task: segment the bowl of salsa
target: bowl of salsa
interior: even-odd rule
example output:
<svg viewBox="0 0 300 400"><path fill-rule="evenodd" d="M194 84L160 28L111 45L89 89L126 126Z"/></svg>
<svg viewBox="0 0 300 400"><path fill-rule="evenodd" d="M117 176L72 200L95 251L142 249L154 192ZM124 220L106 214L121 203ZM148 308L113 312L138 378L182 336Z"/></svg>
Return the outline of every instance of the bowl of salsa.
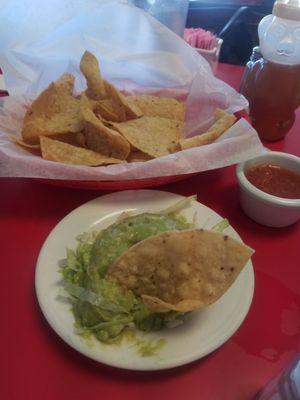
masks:
<svg viewBox="0 0 300 400"><path fill-rule="evenodd" d="M237 178L240 189L240 201L243 211L252 219L260 224L272 227L282 227L290 225L298 221L300 217L300 158L287 153L271 151L242 163L237 166Z"/></svg>

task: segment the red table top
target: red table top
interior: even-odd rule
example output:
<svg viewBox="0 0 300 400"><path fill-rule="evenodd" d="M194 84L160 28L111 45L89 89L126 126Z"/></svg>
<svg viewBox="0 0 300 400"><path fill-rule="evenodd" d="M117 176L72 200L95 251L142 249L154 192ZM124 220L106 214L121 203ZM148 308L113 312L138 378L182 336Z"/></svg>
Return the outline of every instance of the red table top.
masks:
<svg viewBox="0 0 300 400"><path fill-rule="evenodd" d="M246 243L256 250L253 260L255 275L255 294L249 314L236 334L220 348L205 358L186 366L167 371L153 372L132 372L110 368L85 358L60 340L43 317L37 303L34 288L34 275L36 262L41 246L52 229L65 215L80 205L101 195L105 192L56 187L26 179L0 179L0 229L2 285L1 289L0 313L2 322L0 331L1 377L1 398L12 400L21 400L112 399L132 400L163 399L248 400L277 373L288 364L300 348L300 270L300 223L286 228L276 229L260 226L246 217L239 207L237 186L234 167L210 171L184 181L160 187L159 189L185 195L198 194L198 200L230 220L231 224L240 234ZM300 113L298 112L296 124L285 140L266 145L271 149L289 152L300 156ZM234 87L238 86L243 69L237 66L221 65L218 75Z"/></svg>

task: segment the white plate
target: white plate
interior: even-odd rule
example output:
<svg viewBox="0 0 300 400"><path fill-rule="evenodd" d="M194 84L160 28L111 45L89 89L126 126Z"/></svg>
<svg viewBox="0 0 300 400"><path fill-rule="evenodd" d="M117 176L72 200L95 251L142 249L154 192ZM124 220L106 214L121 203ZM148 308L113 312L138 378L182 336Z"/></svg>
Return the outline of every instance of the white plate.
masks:
<svg viewBox="0 0 300 400"><path fill-rule="evenodd" d="M133 190L109 194L95 199L79 207L64 218L53 230L48 237L42 248L37 262L35 282L38 301L43 312L50 325L64 341L81 353L95 360L108 365L126 369L139 370L153 370L164 369L186 364L205 356L216 349L232 336L242 323L247 314L252 300L254 288L254 273L250 260L230 289L217 302L203 310L191 313L185 323L175 328L152 333L137 333L144 339L165 339L165 344L159 351L157 355L150 357L142 357L138 352L136 346L129 342L116 345L106 345L95 341L92 345L74 333L74 320L69 304L65 303L58 298L61 275L58 271L58 262L66 257L66 247L73 249L77 246L76 236L84 232L103 229L112 223L122 212L130 210L140 212L160 210L176 202L183 197L178 195L166 192L153 190ZM219 215L207 207L193 200L190 207L185 210L185 215L191 218L196 214L196 227L210 228L222 219ZM224 231L234 238L240 239L237 233L230 227Z"/></svg>

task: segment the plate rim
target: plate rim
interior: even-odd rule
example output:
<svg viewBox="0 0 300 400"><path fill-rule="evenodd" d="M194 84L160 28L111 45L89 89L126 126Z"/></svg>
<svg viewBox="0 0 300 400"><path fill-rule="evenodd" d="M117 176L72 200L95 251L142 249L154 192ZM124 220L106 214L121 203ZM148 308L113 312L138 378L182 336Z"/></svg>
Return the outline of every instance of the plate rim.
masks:
<svg viewBox="0 0 300 400"><path fill-rule="evenodd" d="M42 267L41 261L47 248L47 243L51 240L55 233L67 220L72 218L81 210L94 203L96 203L103 198L112 197L117 194L122 196L131 192L160 192L175 198L173 199L188 197L183 195L171 192L153 189L135 189L119 192L114 192L97 197L82 204L63 217L54 227L50 232L44 241L39 253L36 264L34 280L35 284L35 290L38 303L44 317L49 325L58 336L73 349L77 351L82 355L102 364L121 369L137 371L145 371L164 370L178 367L192 363L205 357L215 351L230 339L244 322L248 314L252 304L255 286L255 278L253 266L251 259L248 262L247 268L250 280L249 282L247 302L245 302L243 316L231 326L231 329L227 330L225 335L224 335L205 351L192 357L183 357L175 364L172 360L161 365L159 364L151 366L147 365L144 366L124 365L122 363L105 361L101 360L95 355L91 354L81 346L71 340L71 336L65 335L49 316L42 297L44 295L40 292L39 285L40 275ZM214 214L221 218L223 217L212 209L199 201L195 198L195 203L199 204L207 209ZM241 237L231 225L230 227L241 241Z"/></svg>

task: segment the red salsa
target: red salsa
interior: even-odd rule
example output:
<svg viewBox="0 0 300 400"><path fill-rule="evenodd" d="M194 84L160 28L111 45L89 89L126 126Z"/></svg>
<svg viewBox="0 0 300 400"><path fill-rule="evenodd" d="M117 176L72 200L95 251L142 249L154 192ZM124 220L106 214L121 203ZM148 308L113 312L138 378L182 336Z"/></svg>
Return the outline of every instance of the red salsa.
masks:
<svg viewBox="0 0 300 400"><path fill-rule="evenodd" d="M259 189L269 194L279 197L293 199L300 199L300 175L287 169L277 165L267 164L262 164L251 167L247 170L245 174L248 180L255 186Z"/></svg>

